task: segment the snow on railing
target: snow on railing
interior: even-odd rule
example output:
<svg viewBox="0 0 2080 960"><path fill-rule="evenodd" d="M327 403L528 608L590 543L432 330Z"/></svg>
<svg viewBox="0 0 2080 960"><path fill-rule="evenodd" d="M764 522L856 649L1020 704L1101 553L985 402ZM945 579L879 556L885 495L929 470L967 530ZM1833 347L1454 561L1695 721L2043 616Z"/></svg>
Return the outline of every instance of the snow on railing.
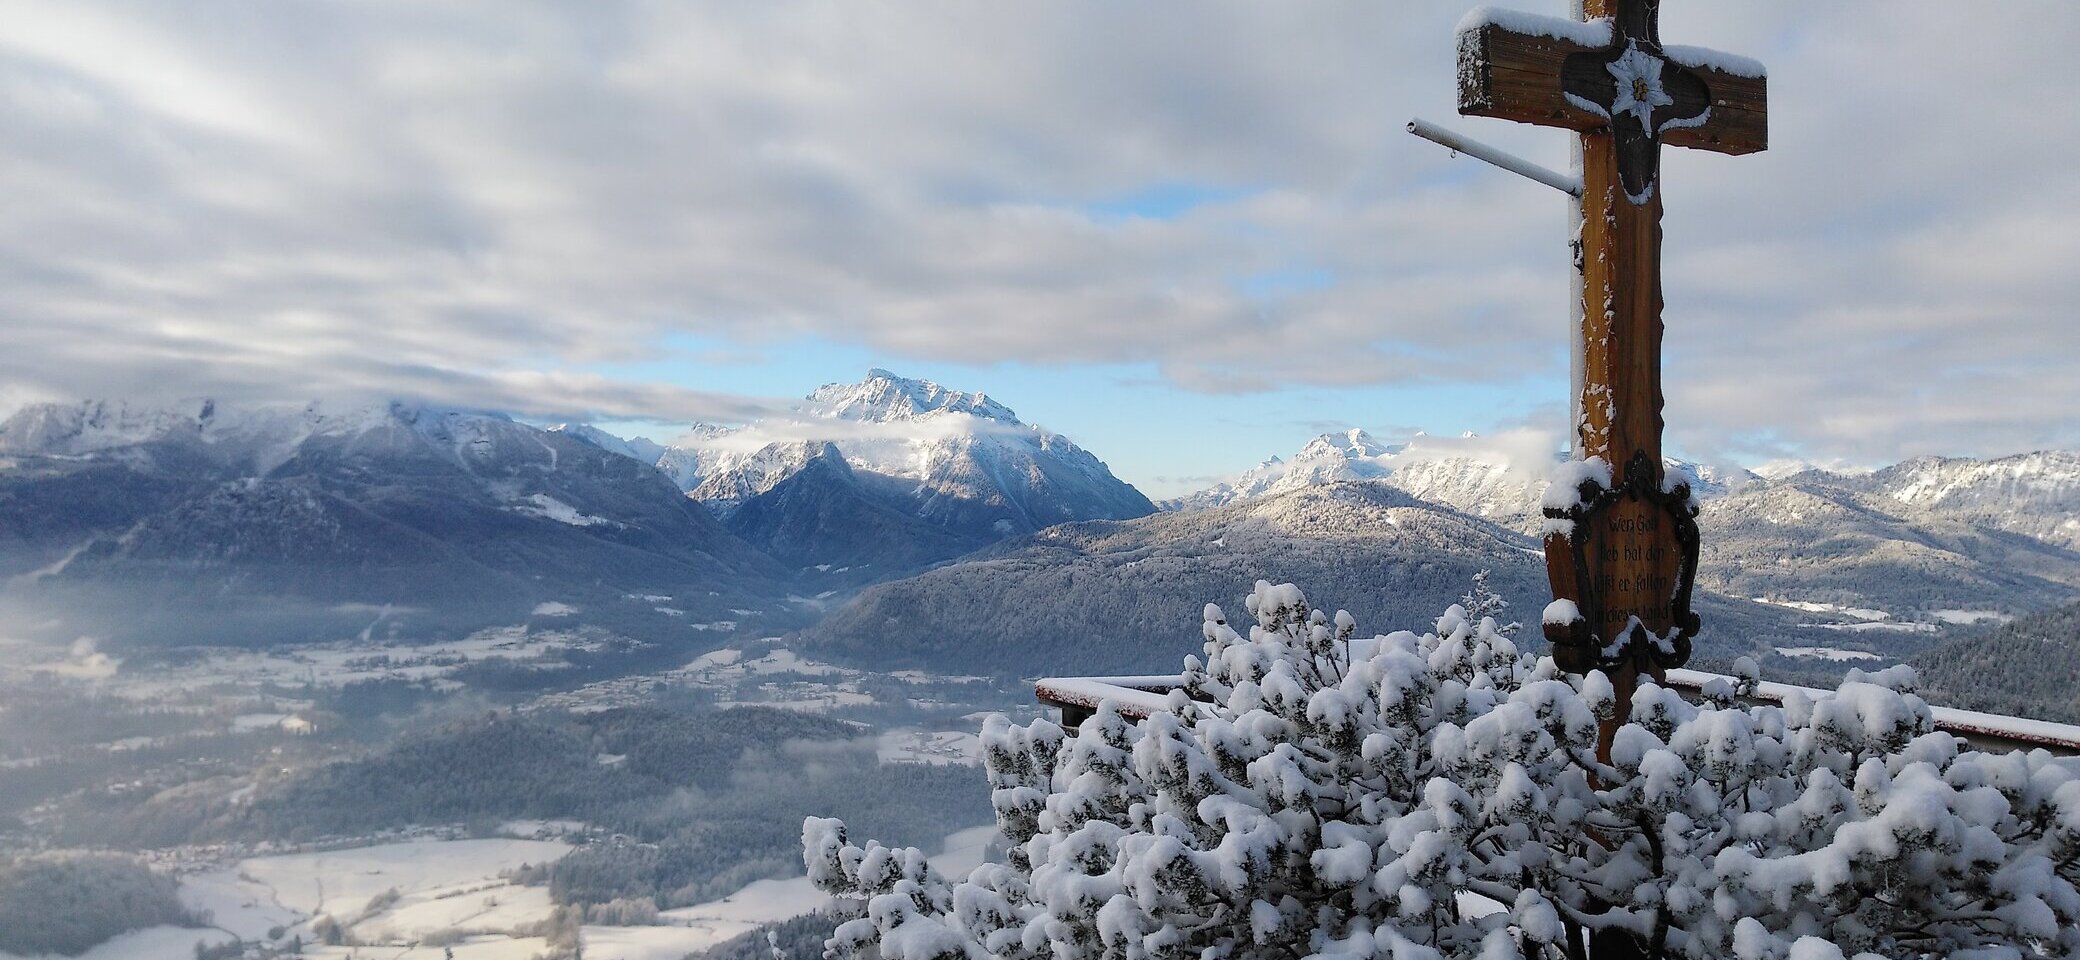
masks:
<svg viewBox="0 0 2080 960"><path fill-rule="evenodd" d="M1091 714L1103 700L1112 700L1123 715L1137 720L1166 709L1168 693L1181 685L1181 675L1069 678L1045 678L1035 681L1036 700L1061 710L1064 724L1072 727ZM2080 755L2080 726L1936 706L1931 709L1936 729L1975 743L2017 749L2042 748L2061 755ZM1776 704L1795 692L1814 700L1834 696L1832 691L1765 681L1759 684L1751 700ZM1710 680L1721 679L1733 684L1734 678L1696 670L1674 669L1667 671L1668 686L1684 692L1698 692Z"/></svg>
<svg viewBox="0 0 2080 960"><path fill-rule="evenodd" d="M1936 729L1972 740L1993 742L2021 747L2042 747L2059 753L2080 754L2080 726L1930 705ZM1832 696L1832 691L1766 681L1758 684L1753 700L1780 704L1789 693L1797 692L1812 700ZM1669 686L1684 690L1699 690L1708 681L1720 678L1734 683L1734 678L1712 673L1686 669L1670 669L1667 674Z"/></svg>

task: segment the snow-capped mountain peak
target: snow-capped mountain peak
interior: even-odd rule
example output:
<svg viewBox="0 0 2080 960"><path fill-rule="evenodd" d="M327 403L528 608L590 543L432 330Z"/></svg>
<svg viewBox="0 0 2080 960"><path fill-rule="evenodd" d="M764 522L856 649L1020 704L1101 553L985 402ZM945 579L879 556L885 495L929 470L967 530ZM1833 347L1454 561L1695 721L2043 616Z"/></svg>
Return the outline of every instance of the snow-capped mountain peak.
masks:
<svg viewBox="0 0 2080 960"><path fill-rule="evenodd" d="M1354 428L1340 434L1323 434L1314 438L1296 454L1295 460L1352 459L1373 458L1400 451L1404 445L1389 445L1380 442L1362 429Z"/></svg>
<svg viewBox="0 0 2080 960"><path fill-rule="evenodd" d="M734 427L701 425L674 441L655 464L692 496L726 519L754 499L765 497L819 459L838 458L855 476L842 502L856 506L862 496L973 545L1067 521L1139 517L1155 509L1142 494L1112 475L1106 465L1065 437L1020 421L1011 409L987 397L874 368L861 382L820 386L788 415ZM817 500L794 483L786 493L792 509L808 510ZM838 522L833 514L801 518L805 524ZM767 523L775 522L771 509L753 511Z"/></svg>
<svg viewBox="0 0 2080 960"><path fill-rule="evenodd" d="M1340 433L1327 433L1314 437L1288 461L1274 455L1232 480L1162 504L1165 510L1195 510L1339 481L1378 478L1389 472L1381 460L1400 450L1401 446L1383 444L1361 429L1353 429Z"/></svg>
<svg viewBox="0 0 2080 960"><path fill-rule="evenodd" d="M645 437L624 439L588 424L557 424L548 427L547 432L563 434L590 444L608 452L655 465L667 448Z"/></svg>
<svg viewBox="0 0 2080 960"><path fill-rule="evenodd" d="M46 403L27 405L0 423L0 452L70 456L79 456L153 441L177 434L201 435L216 419L216 405L210 400L193 400L170 406L136 406L120 401L90 400L72 404Z"/></svg>
<svg viewBox="0 0 2080 960"><path fill-rule="evenodd" d="M2080 452L2048 450L1987 460L1935 457L1915 458L1847 482L1913 510L1966 519L2063 545L2069 549L2080 549Z"/></svg>
<svg viewBox="0 0 2080 960"><path fill-rule="evenodd" d="M810 394L811 412L840 419L882 423L912 421L943 413L965 414L1010 425L1021 425L1013 410L980 393L968 393L947 388L933 381L907 378L876 367L861 382L854 384L827 384Z"/></svg>
<svg viewBox="0 0 2080 960"><path fill-rule="evenodd" d="M1383 443L1359 428L1316 436L1288 461L1273 457L1230 481L1163 503L1165 510L1194 510L1331 483L1373 479L1419 498L1516 527L1535 529L1547 472L1558 456L1541 457L1529 451L1540 448L1533 437L1484 438L1471 433L1456 437L1434 437L1418 430L1404 443ZM1725 470L1669 459L1667 469L1688 479L1699 497L1712 497L1755 479L1740 469Z"/></svg>
<svg viewBox="0 0 2080 960"><path fill-rule="evenodd" d="M1873 475L1885 494L1903 503L1922 505L1961 502L1992 497L2003 499L2018 496L2035 500L2080 499L2080 452L2044 451L1986 461L1938 457L1921 457L1908 460Z"/></svg>

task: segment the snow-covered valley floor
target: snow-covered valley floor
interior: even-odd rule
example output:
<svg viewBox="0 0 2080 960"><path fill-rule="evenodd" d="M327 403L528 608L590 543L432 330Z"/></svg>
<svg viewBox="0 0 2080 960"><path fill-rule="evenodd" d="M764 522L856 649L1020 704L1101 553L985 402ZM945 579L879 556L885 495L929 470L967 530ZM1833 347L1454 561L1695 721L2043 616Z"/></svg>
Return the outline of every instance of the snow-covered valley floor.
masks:
<svg viewBox="0 0 2080 960"><path fill-rule="evenodd" d="M326 960L379 957L389 960L443 960L449 950L456 960L525 960L545 953L549 943L536 932L554 910L546 887L515 885L503 876L521 865L557 859L573 848L563 842L516 839L472 839L397 843L312 853L251 858L189 873L181 878L180 895L185 906L210 912L213 928L156 927L115 937L82 956L87 960L192 960L198 942L208 947L235 939L280 946L300 938L304 956ZM637 926L583 925L580 934L585 956L597 960L675 960L769 923L816 911L829 901L803 877L756 881L716 901L662 912L655 923ZM995 827L982 825L947 835L932 861L943 873L963 874L982 863ZM324 917L340 924L342 944L320 943ZM2 952L0 960L26 960Z"/></svg>

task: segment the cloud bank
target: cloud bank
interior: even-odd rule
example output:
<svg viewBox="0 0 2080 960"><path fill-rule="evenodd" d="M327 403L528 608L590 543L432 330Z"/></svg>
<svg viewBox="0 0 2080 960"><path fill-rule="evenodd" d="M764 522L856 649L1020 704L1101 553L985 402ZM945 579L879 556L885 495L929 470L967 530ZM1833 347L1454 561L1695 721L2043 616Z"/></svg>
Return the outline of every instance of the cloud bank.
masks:
<svg viewBox="0 0 2080 960"><path fill-rule="evenodd" d="M540 414L744 421L776 405L598 373L650 357L675 333L754 350L809 336L930 361L1154 364L1180 390L1226 391L1397 382L1501 382L1564 368L1566 269L1561 205L1549 191L1452 159L1400 132L1410 114L1449 119L1454 3L1151 4L786 0L747 4L284 2L228 7L110 2L0 2L0 257L0 405L55 397L415 398ZM1671 152L1666 161L1671 428L1678 444L1865 458L2080 444L2080 271L2080 115L2049 105L2080 9L2054 0L1960 7L1915 0L1869 9L1780 1L1667 9L1666 37L1751 54L1771 64L1772 152L1744 159ZM1561 133L1455 120L1465 131L1559 166L1567 150Z"/></svg>

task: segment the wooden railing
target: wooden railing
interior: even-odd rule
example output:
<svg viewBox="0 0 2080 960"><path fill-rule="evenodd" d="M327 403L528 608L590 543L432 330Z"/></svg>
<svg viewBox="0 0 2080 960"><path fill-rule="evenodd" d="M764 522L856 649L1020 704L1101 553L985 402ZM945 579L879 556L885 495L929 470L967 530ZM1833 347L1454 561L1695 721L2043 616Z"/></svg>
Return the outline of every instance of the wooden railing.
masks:
<svg viewBox="0 0 2080 960"><path fill-rule="evenodd" d="M1059 710L1063 726L1074 729L1105 700L1112 700L1123 715L1137 720L1164 709L1170 692L1178 688L1181 678L1175 675L1072 678L1045 678L1035 681L1036 699ZM1936 728L1966 741L1972 747L1985 750L2043 749L2062 756L2080 756L2080 726L1935 706L1931 708ZM1831 691L1763 681L1748 702L1777 704L1796 692L1814 700L1832 696ZM1732 678L1696 670L1678 669L1668 671L1668 685L1691 697L1699 695L1707 681Z"/></svg>

